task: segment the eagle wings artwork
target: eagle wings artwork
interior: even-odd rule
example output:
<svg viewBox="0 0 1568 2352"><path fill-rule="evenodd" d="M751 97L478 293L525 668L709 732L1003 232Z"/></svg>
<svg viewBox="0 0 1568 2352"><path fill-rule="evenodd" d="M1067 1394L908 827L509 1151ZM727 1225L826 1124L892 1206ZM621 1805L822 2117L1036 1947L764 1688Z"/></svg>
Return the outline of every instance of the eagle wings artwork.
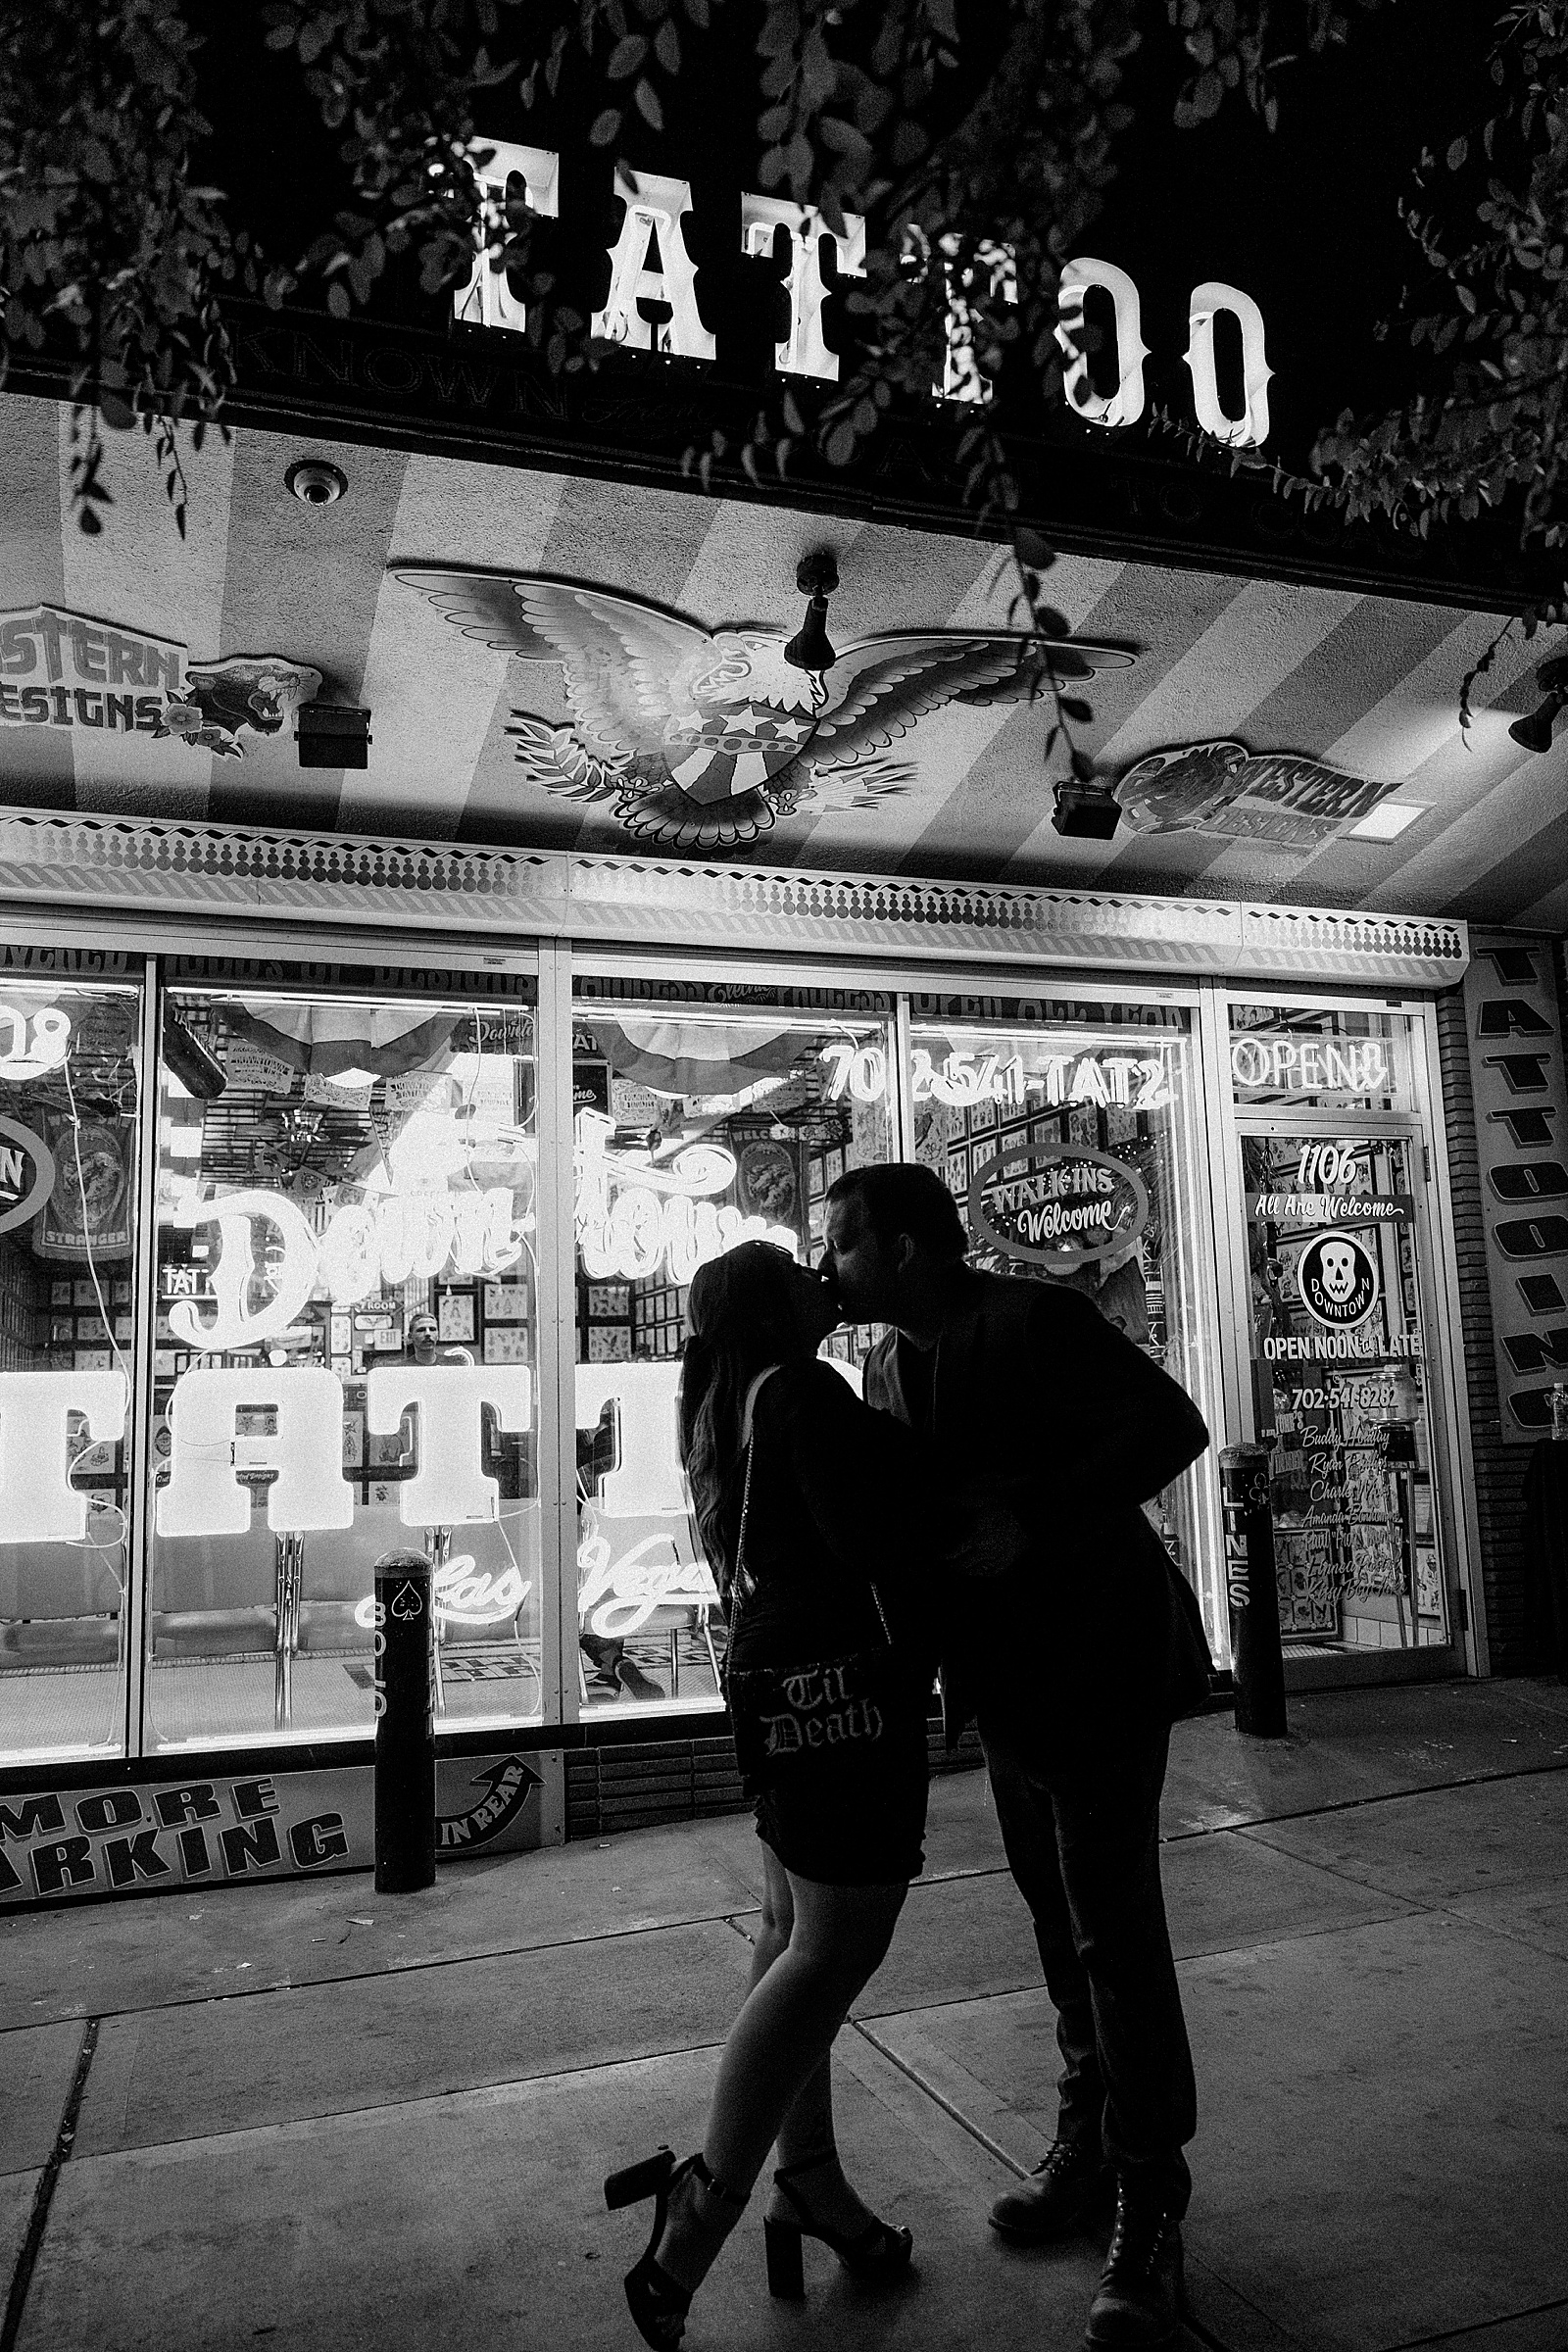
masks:
<svg viewBox="0 0 1568 2352"><path fill-rule="evenodd" d="M784 658L786 632L743 626L712 630L639 598L535 574L397 565L393 576L422 594L453 627L501 653L562 666L571 722L563 725L516 709L508 730L526 782L586 805L601 805L633 839L688 853L744 846L809 802L815 813L867 806L907 788L913 767L893 751L922 716L952 703L976 707L1030 700L1049 676L1062 683L1132 663L1132 651L1108 645L1008 632L929 629L890 632L848 646L823 674L793 667Z"/></svg>

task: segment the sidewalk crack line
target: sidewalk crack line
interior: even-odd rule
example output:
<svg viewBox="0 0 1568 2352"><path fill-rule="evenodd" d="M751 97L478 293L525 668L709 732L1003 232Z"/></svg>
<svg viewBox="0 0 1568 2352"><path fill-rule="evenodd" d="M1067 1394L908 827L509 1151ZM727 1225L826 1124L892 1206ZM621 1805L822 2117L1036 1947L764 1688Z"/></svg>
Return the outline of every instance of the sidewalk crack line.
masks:
<svg viewBox="0 0 1568 2352"><path fill-rule="evenodd" d="M84 2094L99 2034L100 2019L91 2016L86 2023L55 2143L37 2183L28 2228L16 2263L0 2330L0 2352L15 2352L30 2281L44 2236L58 2178L73 2151Z"/></svg>
<svg viewBox="0 0 1568 2352"><path fill-rule="evenodd" d="M1510 2326L1521 2320L1546 2315L1559 2310L1568 2310L1568 2299L1558 2298L1487 2320L1472 2322L1458 2328L1425 2335L1417 2339L1403 2339L1400 2344L1389 2348L1391 2352L1425 2352L1426 2347L1437 2346L1459 2339L1469 2340L1494 2328Z"/></svg>

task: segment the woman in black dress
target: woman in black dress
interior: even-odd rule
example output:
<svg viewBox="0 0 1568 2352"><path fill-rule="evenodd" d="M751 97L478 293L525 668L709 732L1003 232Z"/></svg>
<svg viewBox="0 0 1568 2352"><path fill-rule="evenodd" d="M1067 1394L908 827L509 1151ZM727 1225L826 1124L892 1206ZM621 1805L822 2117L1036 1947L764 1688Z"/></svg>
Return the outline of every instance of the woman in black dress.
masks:
<svg viewBox="0 0 1568 2352"><path fill-rule="evenodd" d="M649 2248L625 2280L629 2306L645 2341L659 2348L678 2343L691 2297L740 2214L774 2141L780 2158L764 2226L771 2291L802 2293L801 2237L822 2239L861 2278L894 2279L908 2268L911 2237L872 2216L844 2176L835 2150L829 2051L851 2005L886 1954L910 1880L920 1873L926 1806L925 1704L934 1666L930 1583L944 1530L917 1443L903 1425L866 1407L816 1348L841 1317L835 1290L771 1244L747 1243L699 1270L690 1289L681 1404L682 1452L705 1547L726 1601L731 1630L727 1674L738 1751L763 1849L764 1895L748 1994L724 2047L702 2150L677 2166L668 2149L606 2182L611 2205L657 2199ZM769 1756L763 1709L777 1670L807 1669L853 1652L873 1659L875 1700L817 1709L821 1740ZM821 1687L808 1676L793 1688L809 1701Z"/></svg>

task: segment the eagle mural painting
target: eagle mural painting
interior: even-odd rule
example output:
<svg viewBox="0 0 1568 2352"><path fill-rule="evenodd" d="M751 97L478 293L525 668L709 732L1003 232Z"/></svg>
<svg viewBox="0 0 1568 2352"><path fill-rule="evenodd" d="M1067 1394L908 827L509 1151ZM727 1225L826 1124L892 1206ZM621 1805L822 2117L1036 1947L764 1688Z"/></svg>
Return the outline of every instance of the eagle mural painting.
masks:
<svg viewBox="0 0 1568 2352"><path fill-rule="evenodd" d="M953 702L978 707L1029 699L1048 674L1063 682L1132 663L1134 653L1114 646L1004 632L928 630L891 632L849 646L822 675L795 668L783 659L787 632L739 627L712 631L641 599L541 575L395 566L395 577L420 592L453 626L500 652L562 665L572 722L564 726L517 710L509 728L524 777L547 791L587 804L610 804L611 816L635 838L685 852L732 848L754 841L808 800L820 810L869 806L906 787L913 768L889 753L921 716Z"/></svg>

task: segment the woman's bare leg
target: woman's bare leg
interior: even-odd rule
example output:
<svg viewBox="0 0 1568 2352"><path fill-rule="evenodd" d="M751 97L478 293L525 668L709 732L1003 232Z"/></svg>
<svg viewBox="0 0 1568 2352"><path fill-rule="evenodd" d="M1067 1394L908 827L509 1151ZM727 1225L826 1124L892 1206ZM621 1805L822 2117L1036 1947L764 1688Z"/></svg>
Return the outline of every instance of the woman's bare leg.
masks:
<svg viewBox="0 0 1568 2352"><path fill-rule="evenodd" d="M836 2157L830 2052L808 2076L790 2105L779 2128L775 2147L779 2170L809 2165L811 2177L799 2184L814 2218L848 2235L858 2234L874 2218L846 2180ZM794 1919L794 1900L787 1872L770 1848L763 1846L764 1889L760 1920L756 1934L749 1989L754 1989L788 1945ZM796 2211L776 2188L767 2202L769 2219L794 2219Z"/></svg>
<svg viewBox="0 0 1568 2352"><path fill-rule="evenodd" d="M793 1914L786 1937L777 1885L769 1889L748 1995L725 2042L703 2152L710 2174L735 2195L748 2195L798 2098L821 2071L848 2009L886 1954L907 1886L831 1886L787 1874ZM737 2218L735 2209L693 2182L678 2196L659 2251L660 2262L684 2285L697 2285ZM863 2220L839 2223L830 2209L833 2168L823 2167L812 2211L831 2226L863 2227ZM831 2115L830 2092L823 2083L813 2112ZM799 2120L804 2132L813 2116L808 2107Z"/></svg>

